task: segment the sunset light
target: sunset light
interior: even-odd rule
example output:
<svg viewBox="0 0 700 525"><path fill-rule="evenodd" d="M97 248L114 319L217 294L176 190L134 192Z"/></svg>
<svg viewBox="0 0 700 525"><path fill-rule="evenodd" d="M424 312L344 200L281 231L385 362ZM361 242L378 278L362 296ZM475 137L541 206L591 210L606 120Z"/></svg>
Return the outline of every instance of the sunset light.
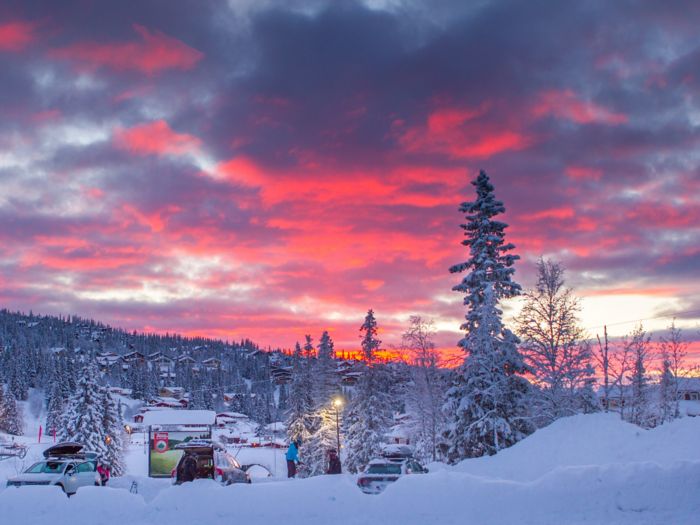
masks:
<svg viewBox="0 0 700 525"><path fill-rule="evenodd" d="M0 513L7 524L28 525L328 525L698 524L700 516L700 0L24 0L0 2Z"/></svg>

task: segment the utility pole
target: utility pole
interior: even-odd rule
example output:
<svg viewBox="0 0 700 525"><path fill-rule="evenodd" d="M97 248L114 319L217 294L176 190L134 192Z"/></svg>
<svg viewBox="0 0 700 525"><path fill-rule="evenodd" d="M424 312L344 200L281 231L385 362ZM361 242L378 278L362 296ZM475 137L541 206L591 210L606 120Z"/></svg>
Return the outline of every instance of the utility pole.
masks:
<svg viewBox="0 0 700 525"><path fill-rule="evenodd" d="M604 376L604 409L606 413L609 411L609 354L607 330L607 326L604 324L604 345L602 344L599 336L597 335L599 345L600 353L598 360L602 367Z"/></svg>

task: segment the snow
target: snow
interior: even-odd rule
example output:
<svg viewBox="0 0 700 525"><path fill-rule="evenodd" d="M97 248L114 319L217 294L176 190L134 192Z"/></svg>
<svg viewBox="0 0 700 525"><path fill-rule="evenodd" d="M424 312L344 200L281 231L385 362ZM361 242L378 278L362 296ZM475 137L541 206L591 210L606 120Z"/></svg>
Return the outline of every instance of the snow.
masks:
<svg viewBox="0 0 700 525"><path fill-rule="evenodd" d="M334 523L345 525L388 524L417 525L542 524L547 525L600 524L641 525L652 524L697 525L700 514L700 446L700 418L684 418L648 431L620 421L615 414L592 414L562 419L492 457L467 460L453 467L437 463L431 464L429 474L405 476L377 496L363 494L355 485L355 476L345 475L285 480L283 450L268 448L228 447L241 463L277 464L276 477L254 480L253 484L223 487L206 480L171 487L169 480L147 478L142 434L134 435L126 459L129 475L113 479L107 488L85 487L70 499L53 487L4 488L4 478L12 474L8 462L0 462L0 506L4 521L26 525L76 525L98 523L105 525L187 524L224 523L311 525ZM46 445L33 446L29 454L39 453ZM137 482L138 494L128 493L133 481ZM35 436L22 438L29 443Z"/></svg>
<svg viewBox="0 0 700 525"><path fill-rule="evenodd" d="M536 432L531 436L494 456L466 460L455 466L455 471L481 476L520 481L532 481L557 468L641 462L655 462L663 465L686 460L700 461L700 418L683 418L651 430L645 430L621 420L618 414L600 413L563 418Z"/></svg>
<svg viewBox="0 0 700 525"><path fill-rule="evenodd" d="M207 410L161 410L157 411L149 411L145 413L143 423L145 426L152 425L214 425L216 417L216 412Z"/></svg>

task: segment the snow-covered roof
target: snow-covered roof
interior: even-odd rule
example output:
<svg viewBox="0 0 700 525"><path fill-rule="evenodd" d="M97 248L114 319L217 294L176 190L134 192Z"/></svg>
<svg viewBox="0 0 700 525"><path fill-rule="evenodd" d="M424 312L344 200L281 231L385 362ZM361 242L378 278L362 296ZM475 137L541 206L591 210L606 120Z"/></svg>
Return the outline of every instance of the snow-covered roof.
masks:
<svg viewBox="0 0 700 525"><path fill-rule="evenodd" d="M225 412L221 412L217 413L217 417L225 418L238 419L249 419L249 416L246 415L238 412L234 412L226 411Z"/></svg>
<svg viewBox="0 0 700 525"><path fill-rule="evenodd" d="M264 429L270 431L284 431L287 427L285 423L283 422L277 421L279 422L275 422L265 425Z"/></svg>
<svg viewBox="0 0 700 525"><path fill-rule="evenodd" d="M684 391L700 391L700 377L682 377L678 379L678 386L679 390Z"/></svg>
<svg viewBox="0 0 700 525"><path fill-rule="evenodd" d="M161 410L159 411L150 411L145 413L143 423L146 425L214 425L216 416L215 411L205 410Z"/></svg>

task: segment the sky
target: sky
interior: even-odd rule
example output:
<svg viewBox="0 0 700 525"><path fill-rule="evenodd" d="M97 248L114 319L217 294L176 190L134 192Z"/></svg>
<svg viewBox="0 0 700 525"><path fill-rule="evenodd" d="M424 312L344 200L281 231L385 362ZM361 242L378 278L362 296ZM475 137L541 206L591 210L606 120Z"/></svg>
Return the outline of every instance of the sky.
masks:
<svg viewBox="0 0 700 525"><path fill-rule="evenodd" d="M639 320L657 335L674 317L700 358L700 4L696 1L522 1L300 0L61 2L27 0L0 5L0 307L44 314L78 314L128 329L236 339L247 337L265 346L290 348L308 332L317 342L322 330L329 330L337 349L358 349L358 330L369 307L375 310L385 348L399 345L411 314L434 320L438 347L454 350L465 311L448 267L469 257L461 239L459 204L474 198L471 182L481 168L487 171L506 209L507 239L517 246L516 280L526 289L533 286L539 256L562 262L568 283L582 300L581 323L593 338L607 323L612 337L630 332ZM518 301L502 305L508 318L517 313Z"/></svg>

